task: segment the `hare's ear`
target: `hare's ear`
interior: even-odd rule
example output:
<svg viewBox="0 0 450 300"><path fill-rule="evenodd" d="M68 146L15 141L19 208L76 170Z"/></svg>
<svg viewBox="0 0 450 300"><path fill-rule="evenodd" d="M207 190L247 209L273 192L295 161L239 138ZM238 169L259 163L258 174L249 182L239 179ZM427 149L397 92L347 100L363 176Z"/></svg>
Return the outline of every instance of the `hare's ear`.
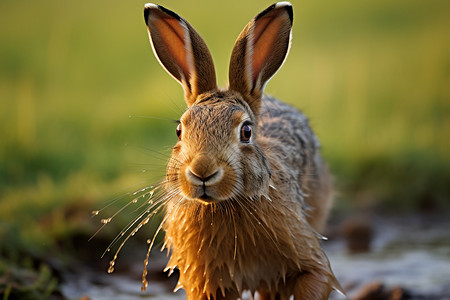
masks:
<svg viewBox="0 0 450 300"><path fill-rule="evenodd" d="M292 5L288 2L280 2L270 6L259 14L252 20L248 24L239 35L232 52L229 71L229 77L230 89L240 92L249 103L256 115L258 114L262 95L266 84L282 65L288 52L290 45L293 16Z"/></svg>
<svg viewBox="0 0 450 300"><path fill-rule="evenodd" d="M204 41L191 25L185 20L173 12L159 5L149 3L145 5L144 15L148 30L150 39L154 53L163 67L178 81L182 84L185 92L185 100L189 106L194 103L198 95L217 88L214 66L211 55Z"/></svg>

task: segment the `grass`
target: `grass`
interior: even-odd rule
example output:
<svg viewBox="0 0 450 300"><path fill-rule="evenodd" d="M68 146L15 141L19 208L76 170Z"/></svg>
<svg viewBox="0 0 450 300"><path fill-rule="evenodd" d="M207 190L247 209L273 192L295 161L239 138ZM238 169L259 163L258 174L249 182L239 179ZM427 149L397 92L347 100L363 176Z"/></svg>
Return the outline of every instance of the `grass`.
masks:
<svg viewBox="0 0 450 300"><path fill-rule="evenodd" d="M40 1L3 1L0 6L0 239L11 241L0 246L3 258L17 251L37 257L77 233L88 235L96 231L88 212L106 205L108 200L163 177L168 148L176 141L172 120L177 119L184 110L181 87L163 71L152 54L142 16L143 1L122 2L100 1L62 2L44 0ZM289 57L283 67L268 85L266 91L303 110L308 116L323 145L323 153L336 176L340 197L337 205L342 208L379 207L396 211L449 208L450 204L450 7L447 0L419 1L362 1L351 0L329 3L294 0L293 42ZM219 85L226 86L228 62L234 40L248 21L271 1L185 2L171 0L159 3L185 16L201 34L209 46L216 64Z"/></svg>

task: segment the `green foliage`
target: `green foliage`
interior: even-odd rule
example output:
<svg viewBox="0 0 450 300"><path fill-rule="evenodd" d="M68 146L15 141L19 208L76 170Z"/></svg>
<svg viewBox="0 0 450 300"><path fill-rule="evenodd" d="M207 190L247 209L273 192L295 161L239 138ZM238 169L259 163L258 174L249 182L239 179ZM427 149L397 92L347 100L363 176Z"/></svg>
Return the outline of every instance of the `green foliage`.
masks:
<svg viewBox="0 0 450 300"><path fill-rule="evenodd" d="M364 157L358 160L355 166L340 169L336 163L335 168L340 170L336 185L338 192L338 206L360 209L383 209L391 212L418 212L449 211L450 207L449 197L450 193L450 168L434 157L425 156L421 153L409 153L405 152L400 155L371 157Z"/></svg>
<svg viewBox="0 0 450 300"><path fill-rule="evenodd" d="M54 299L61 299L60 294L57 290L57 286L59 281L54 275L48 266L44 264L40 265L37 269L34 269L31 261L27 260L18 264L12 265L0 258L0 298L6 300L12 300L16 299L27 300Z"/></svg>

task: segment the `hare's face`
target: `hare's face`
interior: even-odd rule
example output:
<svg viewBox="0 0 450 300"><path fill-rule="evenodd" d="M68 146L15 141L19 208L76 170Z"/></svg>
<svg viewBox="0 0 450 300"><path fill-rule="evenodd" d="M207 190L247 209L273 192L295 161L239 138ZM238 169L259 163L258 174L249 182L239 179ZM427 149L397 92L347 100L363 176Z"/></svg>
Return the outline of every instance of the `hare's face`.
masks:
<svg viewBox="0 0 450 300"><path fill-rule="evenodd" d="M209 203L242 198L249 198L264 194L269 184L270 173L268 163L257 144L256 120L254 116L258 116L265 85L283 64L290 45L292 22L292 6L287 2L279 2L269 7L251 20L238 37L232 52L229 70L229 91L223 92L218 90L212 57L204 41L189 23L172 11L154 4L147 4L144 13L153 50L160 63L183 87L186 102L189 108L181 118L178 133L181 139L174 148L167 170L167 180L171 196L181 193L184 198Z"/></svg>
<svg viewBox="0 0 450 300"><path fill-rule="evenodd" d="M196 200L206 204L227 200L237 199L243 196L250 197L261 192L261 187L266 185L270 176L267 162L256 142L256 122L249 106L234 93L217 92L201 98L182 115L177 131L179 140L175 146L167 170L167 177L170 187L174 189L178 188L183 196L190 200Z"/></svg>

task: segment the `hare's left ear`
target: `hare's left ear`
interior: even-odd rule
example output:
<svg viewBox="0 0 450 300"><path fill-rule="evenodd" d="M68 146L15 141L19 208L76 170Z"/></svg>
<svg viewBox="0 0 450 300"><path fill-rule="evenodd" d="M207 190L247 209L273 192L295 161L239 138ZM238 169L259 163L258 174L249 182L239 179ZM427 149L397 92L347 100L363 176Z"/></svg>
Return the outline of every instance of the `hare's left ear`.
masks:
<svg viewBox="0 0 450 300"><path fill-rule="evenodd" d="M230 89L240 92L248 102L254 113L258 115L261 103L261 99L265 86L272 76L276 73L283 63L287 55L290 45L293 16L292 5L288 2L279 2L270 6L259 14L252 20L248 24L241 33L236 42L232 52L229 70L229 77Z"/></svg>
<svg viewBox="0 0 450 300"><path fill-rule="evenodd" d="M153 50L155 55L161 64L177 81L181 83L184 89L186 101L189 107L194 103L198 95L217 88L215 71L211 55L204 41L191 25L184 19L179 16L175 13L159 5L149 3L145 5L144 16L147 26Z"/></svg>

